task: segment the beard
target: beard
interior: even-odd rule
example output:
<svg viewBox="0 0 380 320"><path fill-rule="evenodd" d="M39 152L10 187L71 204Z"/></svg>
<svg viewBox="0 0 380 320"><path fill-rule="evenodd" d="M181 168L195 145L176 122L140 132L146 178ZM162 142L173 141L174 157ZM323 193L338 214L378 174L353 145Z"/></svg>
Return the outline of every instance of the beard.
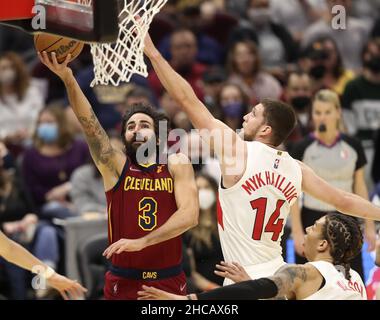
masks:
<svg viewBox="0 0 380 320"><path fill-rule="evenodd" d="M151 137L137 140L135 135L131 141L124 141L126 153L132 163L137 164L146 162L146 160L156 156L158 148L156 138L154 135Z"/></svg>

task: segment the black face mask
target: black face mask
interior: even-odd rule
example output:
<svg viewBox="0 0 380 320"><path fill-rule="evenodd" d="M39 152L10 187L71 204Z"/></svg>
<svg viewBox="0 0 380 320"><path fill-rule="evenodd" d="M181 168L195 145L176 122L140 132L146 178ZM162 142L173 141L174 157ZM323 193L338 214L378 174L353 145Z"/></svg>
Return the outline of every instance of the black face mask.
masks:
<svg viewBox="0 0 380 320"><path fill-rule="evenodd" d="M327 70L326 66L322 65L317 65L313 67L312 67L310 71L309 72L311 77L317 80L318 80L322 79L325 75L327 71Z"/></svg>
<svg viewBox="0 0 380 320"><path fill-rule="evenodd" d="M320 124L318 128L318 131L321 133L323 133L327 131L327 128L325 124Z"/></svg>
<svg viewBox="0 0 380 320"><path fill-rule="evenodd" d="M297 112L298 111L302 111L311 104L311 98L307 96L299 96L291 99L291 104Z"/></svg>
<svg viewBox="0 0 380 320"><path fill-rule="evenodd" d="M372 56L371 59L365 62L365 67L366 67L372 71L374 73L380 73L380 56Z"/></svg>

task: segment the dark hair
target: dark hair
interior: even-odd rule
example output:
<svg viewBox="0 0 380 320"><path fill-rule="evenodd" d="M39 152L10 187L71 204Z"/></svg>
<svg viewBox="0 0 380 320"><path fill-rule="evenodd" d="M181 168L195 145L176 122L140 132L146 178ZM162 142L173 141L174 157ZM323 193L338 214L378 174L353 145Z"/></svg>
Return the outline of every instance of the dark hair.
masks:
<svg viewBox="0 0 380 320"><path fill-rule="evenodd" d="M336 41L331 37L327 36L322 36L317 38L312 42L311 46L316 50L320 50L324 53L324 46L326 42L330 42L333 44L337 58L336 64L333 69L332 71L335 78L339 78L344 72L344 68L342 56L338 46L337 45Z"/></svg>
<svg viewBox="0 0 380 320"><path fill-rule="evenodd" d="M55 119L57 123L58 129L58 138L57 143L60 148L65 149L71 145L74 140L74 135L70 128L66 114L66 112L64 108L57 104L52 104L41 110L38 116L37 124L39 124L40 120L42 114L46 112L50 113ZM38 149L44 144L42 140L38 137L37 132L37 125L34 132L33 137L34 146Z"/></svg>
<svg viewBox="0 0 380 320"><path fill-rule="evenodd" d="M190 247L194 248L198 250L202 250L202 246L204 246L211 250L213 249L213 245L212 236L218 239L218 228L216 216L217 204L217 200L212 207L208 216L200 209L199 222L197 226L193 228L188 231L189 243ZM206 180L209 184L217 199L218 193L218 184L213 177L204 173L200 173L196 175L195 179L202 178Z"/></svg>
<svg viewBox="0 0 380 320"><path fill-rule="evenodd" d="M0 60L5 59L10 61L16 73L15 83L16 96L19 101L23 100L26 94L28 88L30 84L30 75L27 69L26 65L19 54L12 52L7 52L0 55ZM0 100L4 100L4 91L2 86L0 83Z"/></svg>
<svg viewBox="0 0 380 320"><path fill-rule="evenodd" d="M270 99L264 99L260 102L264 107L263 116L267 125L271 126L272 130L272 141L271 141L274 146L278 146L286 140L295 127L297 122L297 118L296 114L294 110L290 105L278 100Z"/></svg>
<svg viewBox="0 0 380 320"><path fill-rule="evenodd" d="M361 53L362 60L364 63L364 58L365 54L369 51L369 47L372 45L376 46L380 51L380 37L376 37L368 40L368 41L364 46Z"/></svg>
<svg viewBox="0 0 380 320"><path fill-rule="evenodd" d="M227 63L226 67L227 71L231 74L237 73L241 73L237 70L237 66L235 60L235 54L237 46L241 44L246 45L251 54L255 56L254 67L254 71L253 69L254 74L257 74L261 69L261 60L260 55L257 44L254 42L250 40L242 40L234 43L233 45L229 50L227 58Z"/></svg>
<svg viewBox="0 0 380 320"><path fill-rule="evenodd" d="M330 213L326 215L326 221L322 228L322 232L324 237L328 242L330 246L330 253L333 259L333 265L342 265L345 269L345 276L347 280L350 280L350 261L360 253L363 243L363 237L358 223L354 218L338 213Z"/></svg>
<svg viewBox="0 0 380 320"><path fill-rule="evenodd" d="M169 132L169 120L164 114L159 112L151 106L140 103L137 104L134 104L130 106L128 106L128 108L123 117L122 122L121 136L122 142L126 145L125 135L127 122L134 114L138 113L142 113L147 115L152 118L154 125L154 129L157 140L159 136L159 125L160 121L166 121L167 125L167 129Z"/></svg>

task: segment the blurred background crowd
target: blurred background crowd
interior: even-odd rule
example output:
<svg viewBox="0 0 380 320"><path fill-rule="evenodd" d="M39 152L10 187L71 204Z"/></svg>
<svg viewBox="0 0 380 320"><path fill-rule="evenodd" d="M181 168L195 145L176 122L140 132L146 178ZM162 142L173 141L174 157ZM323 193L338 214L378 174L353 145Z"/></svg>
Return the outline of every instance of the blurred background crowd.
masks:
<svg viewBox="0 0 380 320"><path fill-rule="evenodd" d="M280 99L293 105L298 117L298 125L282 148L309 165L321 176L333 185L380 203L380 0L170 0L155 18L150 29L151 38L176 71L189 81L198 96L215 116L235 130L240 128L245 114L263 98ZM106 201L100 175L89 158L89 152L78 123L69 106L63 83L38 61L31 34L2 25L0 29L0 226L6 234L29 249L40 259L69 276L78 277L89 289L88 298L101 298L102 279L107 263L100 256L106 244ZM176 102L165 92L153 70L147 78L134 75L131 82L115 87L89 87L94 75L91 56L88 46L70 66L101 123L112 138L113 143L122 147L119 137L121 117L130 104L142 102L151 104L166 113L173 127L185 130L189 157L202 158L202 163L194 165L199 189L200 207L199 225L184 235L184 256L190 291L210 290L222 284L222 280L213 274L215 263L222 260L216 220L217 184L219 180L219 169L212 155L203 155L198 135L190 132L191 124ZM305 228L332 208L310 197L304 197L294 208L283 238L283 255L288 262L302 262L302 239ZM2 260L0 264L0 294L6 299L38 299L51 298L51 292L30 290L30 274ZM363 253L352 266L366 279L370 298L374 298L380 285L380 273L367 251L375 251L377 227L373 222L363 221L363 232L366 242ZM341 28L333 28L335 5L344 6L346 15Z"/></svg>

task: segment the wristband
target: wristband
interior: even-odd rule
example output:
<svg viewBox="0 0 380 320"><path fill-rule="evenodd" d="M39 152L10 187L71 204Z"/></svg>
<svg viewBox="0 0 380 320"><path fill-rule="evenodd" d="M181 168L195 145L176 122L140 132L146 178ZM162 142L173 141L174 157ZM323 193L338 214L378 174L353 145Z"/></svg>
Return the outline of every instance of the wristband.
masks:
<svg viewBox="0 0 380 320"><path fill-rule="evenodd" d="M53 269L49 266L47 266L45 271L42 275L45 279L49 279L50 278L55 274L55 270Z"/></svg>

